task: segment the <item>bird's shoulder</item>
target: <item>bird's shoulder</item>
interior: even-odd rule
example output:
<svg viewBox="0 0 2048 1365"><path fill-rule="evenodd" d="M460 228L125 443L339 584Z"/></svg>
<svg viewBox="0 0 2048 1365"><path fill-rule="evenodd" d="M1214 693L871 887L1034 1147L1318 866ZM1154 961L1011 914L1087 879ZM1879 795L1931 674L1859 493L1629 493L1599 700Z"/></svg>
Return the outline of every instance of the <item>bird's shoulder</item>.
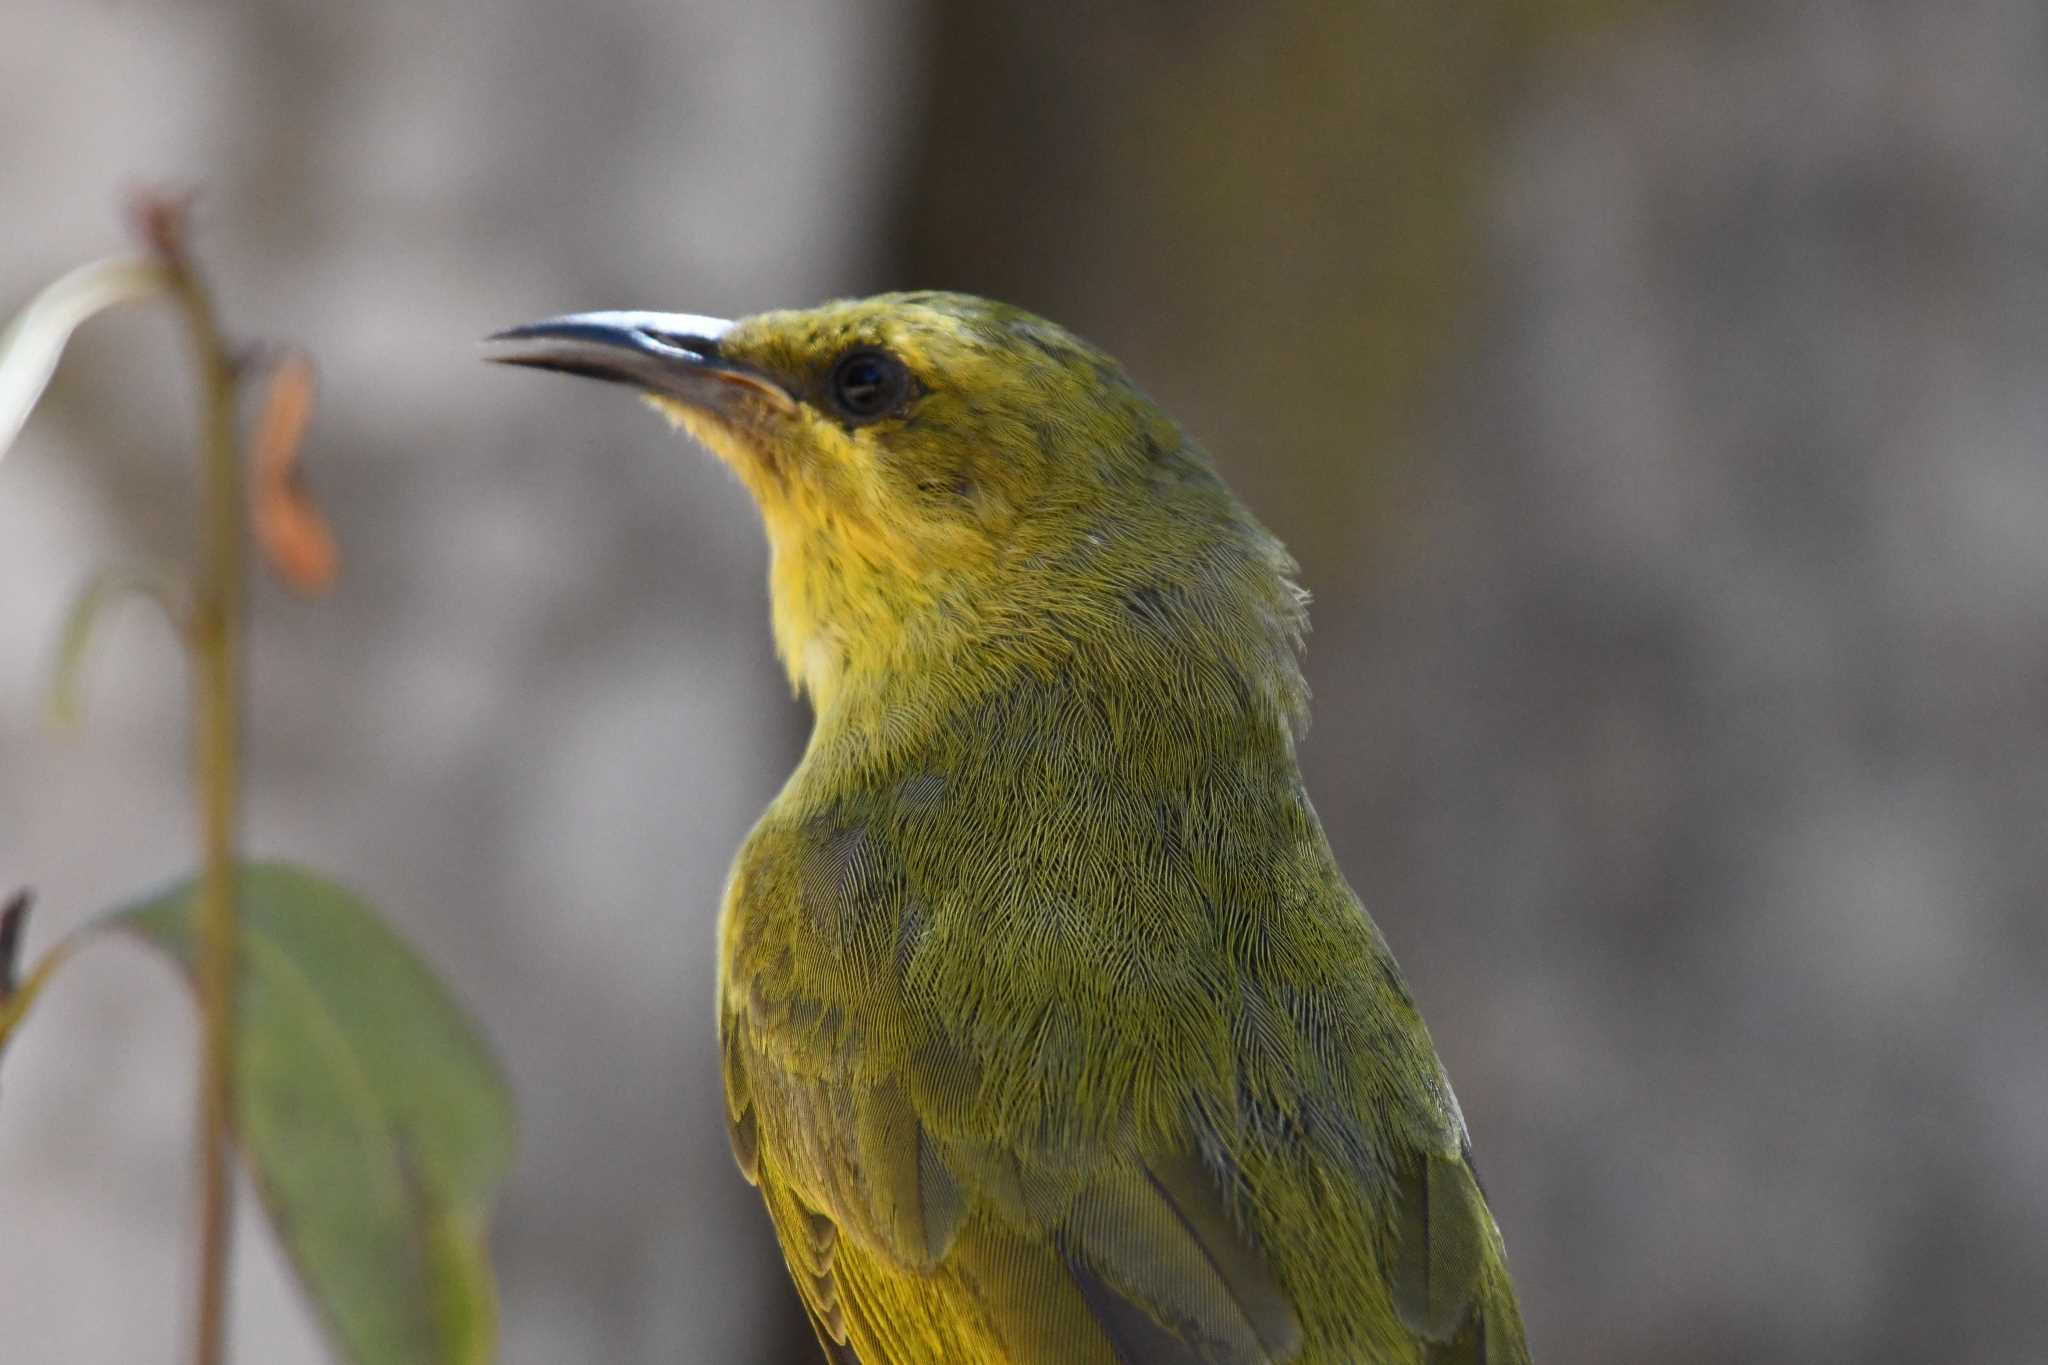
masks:
<svg viewBox="0 0 2048 1365"><path fill-rule="evenodd" d="M954 744L936 743L885 771L836 780L795 779L748 838L736 861L721 919L722 1005L799 1073L853 1080L860 1071L956 1082L964 1065L1006 1097L1014 1127L1048 1129L1076 1110L1077 1079L1090 1076L1120 1109L1163 1118L1177 1112L1185 1087L1231 1088L1248 1068L1254 1090L1280 1086L1349 1056L1368 1089L1427 1096L1434 1091L1435 1057L1392 954L1340 874L1289 754L1230 753L1224 744L1135 747L1116 716L1085 699L1006 728L999 716Z"/></svg>

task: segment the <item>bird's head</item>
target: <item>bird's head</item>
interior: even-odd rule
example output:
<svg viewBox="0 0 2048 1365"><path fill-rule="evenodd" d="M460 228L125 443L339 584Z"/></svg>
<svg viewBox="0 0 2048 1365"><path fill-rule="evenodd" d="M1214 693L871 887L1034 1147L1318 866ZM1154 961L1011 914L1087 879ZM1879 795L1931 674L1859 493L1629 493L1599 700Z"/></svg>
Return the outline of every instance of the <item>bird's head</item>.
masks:
<svg viewBox="0 0 2048 1365"><path fill-rule="evenodd" d="M1265 622L1260 633L1299 634L1299 605L1284 553L1227 492L1204 457L1108 356L1050 321L973 296L931 292L886 295L728 321L686 314L606 311L553 318L491 337L491 359L629 384L727 464L755 496L771 543L775 639L792 677L822 708L847 679L929 667L967 645L982 662L1050 666L1072 646L1059 638L1137 604L1169 613L1177 602L1212 620L1230 616L1215 603L1238 598Z"/></svg>

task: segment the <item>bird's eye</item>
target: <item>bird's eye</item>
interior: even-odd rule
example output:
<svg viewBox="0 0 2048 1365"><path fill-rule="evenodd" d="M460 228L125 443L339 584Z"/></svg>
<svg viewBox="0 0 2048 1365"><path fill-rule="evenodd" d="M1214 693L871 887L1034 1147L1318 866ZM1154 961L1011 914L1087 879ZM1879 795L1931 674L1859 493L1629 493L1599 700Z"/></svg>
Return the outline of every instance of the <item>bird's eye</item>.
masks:
<svg viewBox="0 0 2048 1365"><path fill-rule="evenodd" d="M849 353L838 361L829 380L832 403L848 416L863 420L878 417L899 407L910 394L911 375L903 363L884 351L865 349Z"/></svg>

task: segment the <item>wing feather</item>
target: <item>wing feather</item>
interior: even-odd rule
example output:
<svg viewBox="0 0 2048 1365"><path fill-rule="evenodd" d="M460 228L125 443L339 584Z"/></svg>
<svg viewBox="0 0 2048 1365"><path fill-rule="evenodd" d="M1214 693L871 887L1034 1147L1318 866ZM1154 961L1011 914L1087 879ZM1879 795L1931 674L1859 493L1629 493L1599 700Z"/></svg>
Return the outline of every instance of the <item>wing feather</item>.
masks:
<svg viewBox="0 0 2048 1365"><path fill-rule="evenodd" d="M1462 1123L1386 947L1339 882L1310 899L1326 942L1313 953L1285 954L1270 922L1220 926L1218 943L1202 943L1200 919L1178 926L1156 961L1131 948L1135 985L1104 987L1087 1030L1074 1008L1031 998L1022 1054L969 1050L981 1010L1020 1011L1004 980L961 969L966 990L934 1007L926 912L874 821L847 832L821 816L755 839L728 902L720 1029L729 1136L742 1171L759 1186L804 1306L832 1360L870 1365L995 1361L1024 1365L1527 1365L1528 1357L1496 1227L1461 1146ZM1218 1069L1181 1092L1163 1088L1139 1041L1103 1033L1129 989L1156 997L1128 1005L1133 1018L1169 1018L1212 1033L1181 1042L1183 1060ZM1076 1086L1143 1088L1150 1103L1068 1122ZM1231 953L1237 989L1171 993L1208 951Z"/></svg>
<svg viewBox="0 0 2048 1365"><path fill-rule="evenodd" d="M749 1041L744 1016L727 1018L726 1070L737 1152L747 1152L805 1307L829 1344L854 1346L864 1365L923 1365L950 1357L925 1352L901 1321L955 1314L992 1339L1022 1345L1015 1359L1141 1364L1182 1360L1217 1365L1283 1365L1301 1350L1302 1324L1260 1250L1230 1210L1224 1186L1191 1150L1146 1155L1131 1151L1017 1153L935 1140L907 1101L908 1088L892 1079L860 1089L846 1082L759 1074L773 1062ZM782 1115L758 1112L763 1095L779 1098ZM777 1130L791 1119L814 1129L800 1136ZM841 1120L847 1130L834 1137L815 1130ZM840 1151L844 1160L816 1159L821 1150Z"/></svg>

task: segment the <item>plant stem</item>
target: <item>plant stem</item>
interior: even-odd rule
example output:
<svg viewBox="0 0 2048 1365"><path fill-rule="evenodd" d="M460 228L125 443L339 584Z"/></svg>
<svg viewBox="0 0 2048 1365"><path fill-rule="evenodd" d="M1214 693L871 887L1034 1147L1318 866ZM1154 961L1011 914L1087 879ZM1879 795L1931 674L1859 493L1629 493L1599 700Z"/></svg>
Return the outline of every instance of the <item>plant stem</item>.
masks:
<svg viewBox="0 0 2048 1365"><path fill-rule="evenodd" d="M220 1365L224 1355L228 1263L233 1221L231 1151L236 944L236 849L239 818L239 722L245 530L241 454L235 414L237 367L221 339L211 300L183 248L181 205L157 203L144 208L145 229L169 272L172 290L183 314L201 372L203 505L200 563L191 619L198 791L203 850L198 933L198 978L203 1037L200 1094L201 1201L199 1235L199 1278L194 1365Z"/></svg>

